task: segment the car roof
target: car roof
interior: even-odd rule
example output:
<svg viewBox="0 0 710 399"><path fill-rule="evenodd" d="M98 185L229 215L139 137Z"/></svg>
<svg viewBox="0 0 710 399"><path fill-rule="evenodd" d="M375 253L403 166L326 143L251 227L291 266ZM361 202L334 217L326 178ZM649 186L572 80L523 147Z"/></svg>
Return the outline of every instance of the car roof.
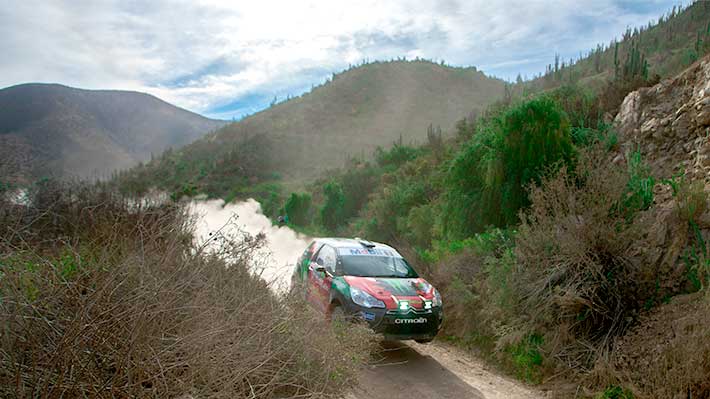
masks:
<svg viewBox="0 0 710 399"><path fill-rule="evenodd" d="M365 248L387 250L392 251L395 257L402 257L394 248L388 245L359 238L350 238L328 237L323 238L316 238L315 241L323 244L327 244L337 249L344 248Z"/></svg>

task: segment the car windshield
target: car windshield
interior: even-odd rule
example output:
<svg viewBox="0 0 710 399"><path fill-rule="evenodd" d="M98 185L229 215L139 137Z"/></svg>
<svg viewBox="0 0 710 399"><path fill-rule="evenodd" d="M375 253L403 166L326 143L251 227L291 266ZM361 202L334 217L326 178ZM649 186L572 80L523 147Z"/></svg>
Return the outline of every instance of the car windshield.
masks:
<svg viewBox="0 0 710 399"><path fill-rule="evenodd" d="M418 275L405 259L399 257L368 255L344 255L340 258L342 269L342 275L365 277L389 277L412 278L417 278Z"/></svg>

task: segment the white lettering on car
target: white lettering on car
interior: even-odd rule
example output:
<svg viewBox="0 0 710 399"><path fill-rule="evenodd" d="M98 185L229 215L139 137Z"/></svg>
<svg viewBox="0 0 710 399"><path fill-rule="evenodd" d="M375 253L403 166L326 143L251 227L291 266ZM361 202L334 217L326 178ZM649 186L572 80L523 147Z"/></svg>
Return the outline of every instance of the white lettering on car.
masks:
<svg viewBox="0 0 710 399"><path fill-rule="evenodd" d="M421 324L426 323L429 321L425 318L421 317L422 318L412 319L395 319L394 322L396 324Z"/></svg>

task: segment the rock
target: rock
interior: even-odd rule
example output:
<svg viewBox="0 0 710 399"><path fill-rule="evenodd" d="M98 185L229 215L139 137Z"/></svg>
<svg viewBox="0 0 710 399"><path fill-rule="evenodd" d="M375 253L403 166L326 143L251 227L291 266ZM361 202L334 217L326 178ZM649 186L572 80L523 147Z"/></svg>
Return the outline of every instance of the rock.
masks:
<svg viewBox="0 0 710 399"><path fill-rule="evenodd" d="M710 105L710 97L702 97L700 100L696 101L695 105L697 106L699 105L702 107Z"/></svg>
<svg viewBox="0 0 710 399"><path fill-rule="evenodd" d="M654 130L658 127L658 120L655 118L651 118L643 123L641 126L641 133L643 134L645 131Z"/></svg>
<svg viewBox="0 0 710 399"><path fill-rule="evenodd" d="M617 154L612 161L612 163L617 165L621 165L623 164L625 160L624 158L625 158L623 154Z"/></svg>
<svg viewBox="0 0 710 399"><path fill-rule="evenodd" d="M639 120L639 112L641 101L641 95L639 91L634 91L626 96L614 121L615 125L617 125L624 134L625 127L632 127L638 124Z"/></svg>
<svg viewBox="0 0 710 399"><path fill-rule="evenodd" d="M671 125L671 128L679 135L681 135L683 131L685 131L689 130L690 124L690 122L687 114L682 114L674 120Z"/></svg>
<svg viewBox="0 0 710 399"><path fill-rule="evenodd" d="M710 125L710 109L706 109L696 115L695 119L696 123L700 126L703 126Z"/></svg>
<svg viewBox="0 0 710 399"><path fill-rule="evenodd" d="M613 115L611 113L607 112L605 112L603 116L603 120L606 125L610 125L613 123L614 119Z"/></svg>

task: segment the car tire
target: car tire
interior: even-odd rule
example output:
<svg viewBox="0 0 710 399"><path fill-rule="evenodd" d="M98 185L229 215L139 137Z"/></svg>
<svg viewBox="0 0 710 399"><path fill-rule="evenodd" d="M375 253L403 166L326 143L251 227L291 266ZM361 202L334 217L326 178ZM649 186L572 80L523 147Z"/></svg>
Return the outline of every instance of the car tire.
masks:
<svg viewBox="0 0 710 399"><path fill-rule="evenodd" d="M344 325L348 322L348 319L342 307L338 305L335 305L332 309L330 313L330 317L331 323L335 324Z"/></svg>

